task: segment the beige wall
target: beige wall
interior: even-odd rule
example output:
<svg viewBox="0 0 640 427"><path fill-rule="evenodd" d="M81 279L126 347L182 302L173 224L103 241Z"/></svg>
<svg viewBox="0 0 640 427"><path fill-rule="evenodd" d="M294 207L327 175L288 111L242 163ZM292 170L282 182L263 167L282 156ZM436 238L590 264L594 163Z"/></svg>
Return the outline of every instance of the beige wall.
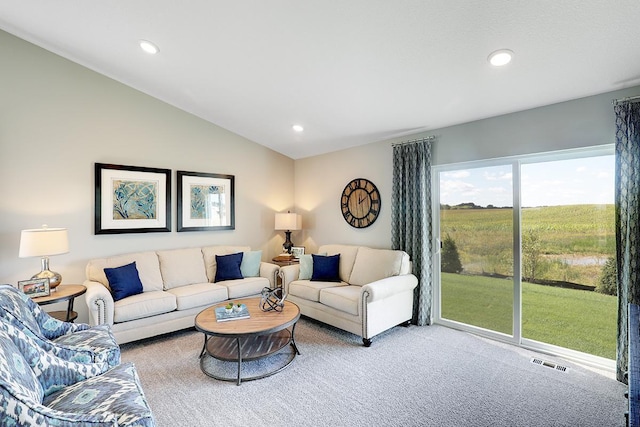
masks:
<svg viewBox="0 0 640 427"><path fill-rule="evenodd" d="M294 163L291 159L19 39L0 31L0 204L0 282L13 284L39 271L40 259L18 259L20 230L48 225L69 228L70 254L51 257L51 268L61 273L65 283L83 283L85 263L91 258L134 251L222 244L240 244L263 250L263 259L268 260L281 251L282 233L274 231L274 212L293 207ZM172 233L93 235L94 197L94 166L96 162L172 169ZM232 231L198 232L176 232L176 170L230 174L235 175L236 228ZM80 298L76 303L81 320L85 320L86 306Z"/></svg>

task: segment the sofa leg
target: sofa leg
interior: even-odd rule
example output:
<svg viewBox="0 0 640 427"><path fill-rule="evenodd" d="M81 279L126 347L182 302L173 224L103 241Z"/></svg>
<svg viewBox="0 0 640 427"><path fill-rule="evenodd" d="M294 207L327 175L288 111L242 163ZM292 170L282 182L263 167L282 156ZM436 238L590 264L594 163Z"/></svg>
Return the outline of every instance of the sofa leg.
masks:
<svg viewBox="0 0 640 427"><path fill-rule="evenodd" d="M402 323L401 322L401 326L405 327L409 327L411 323L411 320L408 320L406 321Z"/></svg>
<svg viewBox="0 0 640 427"><path fill-rule="evenodd" d="M370 347L372 342L371 339L365 338L363 338L363 343L365 347Z"/></svg>

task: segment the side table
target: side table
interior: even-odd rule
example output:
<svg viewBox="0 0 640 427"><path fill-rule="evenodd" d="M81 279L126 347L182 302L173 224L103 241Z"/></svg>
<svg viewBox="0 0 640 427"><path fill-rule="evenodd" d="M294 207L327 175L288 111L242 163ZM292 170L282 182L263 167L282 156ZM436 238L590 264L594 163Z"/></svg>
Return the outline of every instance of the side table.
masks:
<svg viewBox="0 0 640 427"><path fill-rule="evenodd" d="M295 258L292 256L286 256L280 255L273 258L272 261L275 264L281 267L290 265L299 264L299 258ZM283 284L284 280L283 279L282 272L279 272L276 279L275 287L280 290L277 297L282 297L284 291L283 288Z"/></svg>
<svg viewBox="0 0 640 427"><path fill-rule="evenodd" d="M299 263L299 259L292 256L288 257L280 255L275 257L272 260L273 263L281 267L284 266L290 265L297 264Z"/></svg>
<svg viewBox="0 0 640 427"><path fill-rule="evenodd" d="M70 322L72 322L77 318L78 314L73 309L74 299L86 292L86 287L83 285L59 285L51 292L49 296L45 296L33 298L33 301L42 306L61 302L68 301L67 311L55 311L49 312L49 315L59 320Z"/></svg>

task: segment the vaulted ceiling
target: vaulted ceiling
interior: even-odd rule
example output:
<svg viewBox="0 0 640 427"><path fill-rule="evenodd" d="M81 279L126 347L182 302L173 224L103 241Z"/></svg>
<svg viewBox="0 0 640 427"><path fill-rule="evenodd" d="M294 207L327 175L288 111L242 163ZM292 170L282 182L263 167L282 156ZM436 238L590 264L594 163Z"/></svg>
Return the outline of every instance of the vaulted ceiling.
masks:
<svg viewBox="0 0 640 427"><path fill-rule="evenodd" d="M636 0L385 0L131 0L127 1L45 0L0 1L0 28L10 33L295 159L615 90L640 85L640 2ZM491 67L486 59L491 52L506 48L514 52L513 62L502 68ZM148 39L160 48L156 55L145 54L137 43ZM303 133L292 130L294 123L304 127Z"/></svg>

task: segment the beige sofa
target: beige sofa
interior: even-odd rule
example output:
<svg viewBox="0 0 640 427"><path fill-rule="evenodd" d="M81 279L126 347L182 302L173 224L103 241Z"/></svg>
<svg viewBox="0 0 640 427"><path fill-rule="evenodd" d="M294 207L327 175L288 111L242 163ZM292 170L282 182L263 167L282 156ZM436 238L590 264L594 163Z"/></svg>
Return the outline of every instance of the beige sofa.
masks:
<svg viewBox="0 0 640 427"><path fill-rule="evenodd" d="M111 325L114 336L120 344L194 326L194 317L206 307L226 300L258 295L266 287L274 288L279 270L277 265L259 261L259 276L233 280L226 280L213 283L216 276L216 255L226 255L241 252L246 254L252 252L247 246L210 246L203 247L133 253L90 260L86 267L86 302L89 309L89 320L91 325L104 324ZM123 266L135 261L143 292L114 301L104 269Z"/></svg>
<svg viewBox="0 0 640 427"><path fill-rule="evenodd" d="M325 245L318 248L318 254L334 255L339 254L339 282L300 279L301 268L305 271L305 259L301 257L301 264L281 267L280 272L287 300L292 301L299 306L302 314L309 317L361 336L366 347L370 346L372 337L399 324L408 324L412 317L414 289L419 281L411 272L411 264L407 252L345 245ZM305 278L309 275L306 271Z"/></svg>

